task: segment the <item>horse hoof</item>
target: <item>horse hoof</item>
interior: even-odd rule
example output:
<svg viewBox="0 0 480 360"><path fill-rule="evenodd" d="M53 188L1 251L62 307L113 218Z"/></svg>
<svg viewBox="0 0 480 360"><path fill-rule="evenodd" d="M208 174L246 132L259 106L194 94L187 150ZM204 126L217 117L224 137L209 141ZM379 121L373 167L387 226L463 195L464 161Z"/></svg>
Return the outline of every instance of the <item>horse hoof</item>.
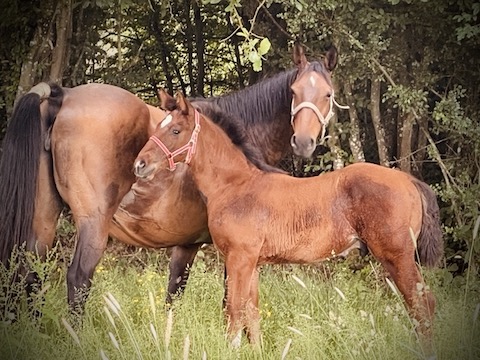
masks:
<svg viewBox="0 0 480 360"><path fill-rule="evenodd" d="M240 331L239 330L237 334L231 341L231 346L236 349L239 349L241 344L241 338L242 332Z"/></svg>

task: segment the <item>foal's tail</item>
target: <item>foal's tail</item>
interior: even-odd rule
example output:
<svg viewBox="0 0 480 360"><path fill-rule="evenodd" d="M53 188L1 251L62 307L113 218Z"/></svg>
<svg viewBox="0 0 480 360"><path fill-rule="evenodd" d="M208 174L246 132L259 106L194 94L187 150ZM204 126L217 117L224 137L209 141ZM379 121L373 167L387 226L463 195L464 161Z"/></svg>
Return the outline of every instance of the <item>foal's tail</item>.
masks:
<svg viewBox="0 0 480 360"><path fill-rule="evenodd" d="M439 207L436 198L436 196L432 189L425 183L414 178L413 182L421 196L423 212L421 230L418 238L417 245L418 258L419 258L421 264L430 267L436 266L443 255L443 246L442 233L440 223Z"/></svg>
<svg viewBox="0 0 480 360"><path fill-rule="evenodd" d="M63 90L59 85L40 83L34 87L18 101L11 118L3 141L2 154L0 162L0 262L9 267L8 261L15 246L19 247L33 237L33 222L40 157L44 145L45 133L51 127L62 104L63 96ZM42 101L48 101L48 106L42 117L40 107Z"/></svg>

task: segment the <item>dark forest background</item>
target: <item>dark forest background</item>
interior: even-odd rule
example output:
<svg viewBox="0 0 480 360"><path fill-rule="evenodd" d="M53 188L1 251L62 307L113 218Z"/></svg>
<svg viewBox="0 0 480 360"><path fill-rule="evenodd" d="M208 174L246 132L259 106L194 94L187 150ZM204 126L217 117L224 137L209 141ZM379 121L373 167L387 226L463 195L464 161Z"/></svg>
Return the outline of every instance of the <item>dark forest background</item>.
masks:
<svg viewBox="0 0 480 360"><path fill-rule="evenodd" d="M411 173L430 184L438 194L446 246L446 264L452 272L462 273L468 264L477 271L480 264L480 245L474 245L480 217L480 61L480 3L473 0L321 0L285 0L275 1L241 0L144 0L48 0L38 1L0 0L0 141L3 135L16 100L39 81L50 80L69 87L89 82L102 82L126 88L148 102L156 105L156 90L163 86L170 91L183 90L188 96L210 96L235 91L292 66L291 53L293 41L298 40L305 44L308 58L319 59L330 44L334 44L339 50L340 62L334 74L337 101L350 106L348 111L338 110L336 119L330 126L328 143L319 149L315 159L295 167L296 175L310 175L340 167L352 162L367 161L398 168Z"/></svg>

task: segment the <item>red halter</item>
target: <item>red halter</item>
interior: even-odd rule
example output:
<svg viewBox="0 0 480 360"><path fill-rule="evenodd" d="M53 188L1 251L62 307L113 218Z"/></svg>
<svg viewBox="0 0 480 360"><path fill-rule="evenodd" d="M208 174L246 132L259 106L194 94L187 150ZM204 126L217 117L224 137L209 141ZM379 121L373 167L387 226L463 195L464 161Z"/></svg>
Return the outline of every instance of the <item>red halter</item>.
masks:
<svg viewBox="0 0 480 360"><path fill-rule="evenodd" d="M184 145L178 149L171 153L159 138L153 135L149 138L156 144L157 144L167 157L169 164L169 170L173 172L176 168L177 163L174 162L174 157L186 151L187 153L184 163L189 164L194 154L195 154L198 137L200 130L200 125L199 121L200 117L198 112L199 111L195 110L195 126L190 139L187 144Z"/></svg>

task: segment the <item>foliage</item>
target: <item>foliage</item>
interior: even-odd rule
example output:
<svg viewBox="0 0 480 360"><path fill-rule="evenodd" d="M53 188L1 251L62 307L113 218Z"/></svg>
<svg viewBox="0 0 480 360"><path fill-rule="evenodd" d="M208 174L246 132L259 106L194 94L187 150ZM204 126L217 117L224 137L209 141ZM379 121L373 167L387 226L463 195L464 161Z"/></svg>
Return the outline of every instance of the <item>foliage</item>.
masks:
<svg viewBox="0 0 480 360"><path fill-rule="evenodd" d="M334 0L280 0L276 1L230 0L177 1L81 0L74 3L68 63L64 75L64 86L74 86L88 82L104 82L127 88L149 103L156 104L156 88L181 89L189 95L218 95L252 84L260 78L291 66L291 48L293 40L300 40L306 47L308 58L320 60L329 44L336 44L340 54L338 67L333 74L337 101L345 103L344 86L348 83L352 88L352 99L359 118L360 138L367 161L376 162L378 157L371 105L371 87L374 80L381 80L380 115L390 159L393 164L406 157L415 161L416 175L435 187L439 195L449 261L460 256L466 263L474 223L480 212L478 199L480 138L478 47L480 5L473 0L436 2L432 0ZM55 28L55 0L40 2L10 1L2 10L0 26L0 139L3 133L15 99L20 75L38 24L46 31ZM312 162L306 162L304 170L311 175L329 169L334 161L352 162L348 139L351 134L351 120L348 111L338 111L338 121L330 132L340 135L327 144L342 150L324 152ZM33 75L36 82L46 79L52 55L45 50L39 58ZM412 125L410 153L401 153L404 120L413 113L416 120ZM55 45L55 36L47 37L49 49ZM197 47L196 42L203 42L203 49ZM427 142L425 132L432 138Z"/></svg>

